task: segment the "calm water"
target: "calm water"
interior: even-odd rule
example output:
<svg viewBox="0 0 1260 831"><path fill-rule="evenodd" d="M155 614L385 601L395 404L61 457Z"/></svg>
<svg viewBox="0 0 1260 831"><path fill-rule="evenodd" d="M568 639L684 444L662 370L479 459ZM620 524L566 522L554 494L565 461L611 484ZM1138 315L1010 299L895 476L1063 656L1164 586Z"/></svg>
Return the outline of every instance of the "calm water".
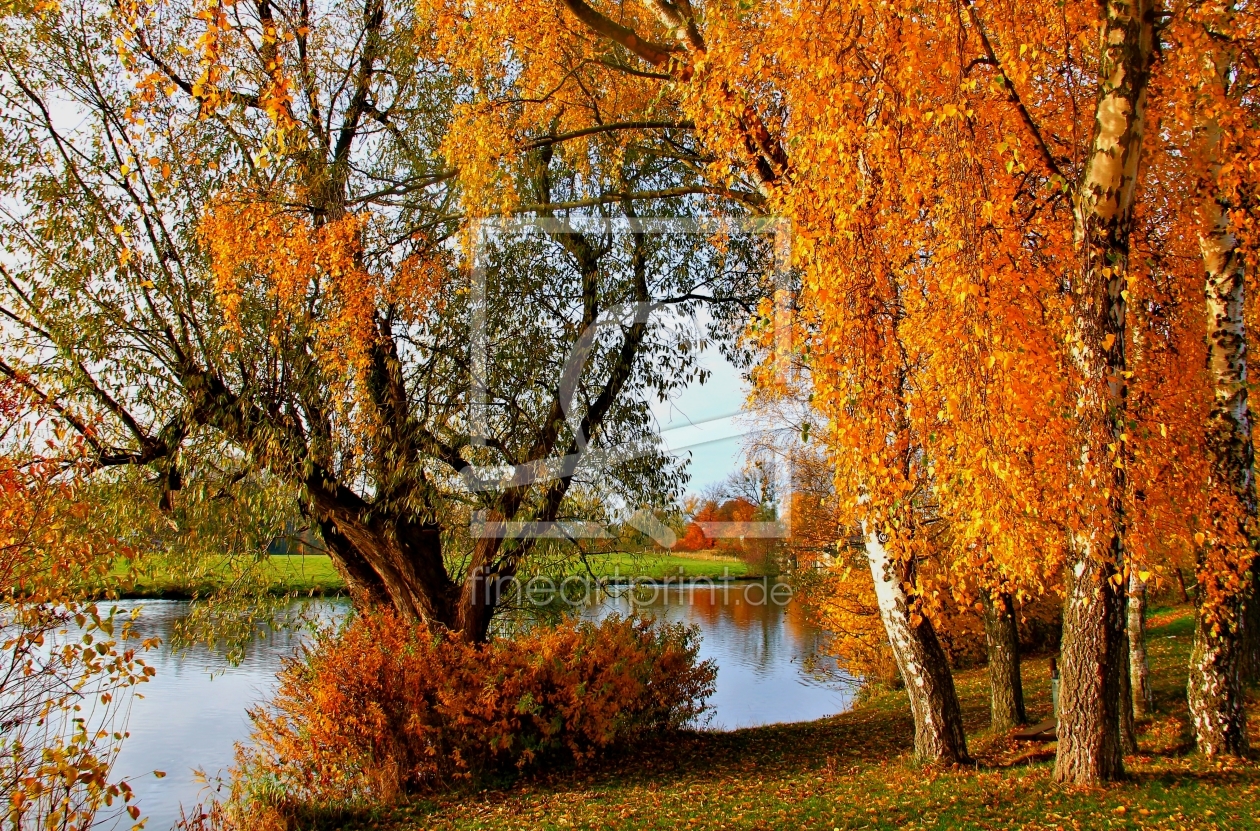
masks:
<svg viewBox="0 0 1260 831"><path fill-rule="evenodd" d="M188 612L188 604L180 601L134 601L125 607L142 607L141 631L162 637L165 646L148 656L158 675L140 688L144 697L133 701L128 737L117 763L116 773L131 778L150 831L166 831L178 817L181 804L189 809L205 797L205 786L195 778L193 770L202 769L212 778L232 764L234 743L249 738L248 708L265 700L275 687L275 674L283 657L292 655L304 639L300 632L260 627L239 665L231 666L221 653L201 645L174 655L167 646L173 626ZM609 613L635 611L701 627L701 658L715 660L719 669L709 728L729 729L818 718L848 709L852 691L845 683L820 680L803 665L821 645L821 638L796 604L762 603L760 593L736 583L729 591L673 587L667 594L610 597L586 610L586 616L597 619ZM340 600L311 600L296 604L291 611L328 619L342 615L349 606ZM155 769L167 772L162 780L147 774Z"/></svg>

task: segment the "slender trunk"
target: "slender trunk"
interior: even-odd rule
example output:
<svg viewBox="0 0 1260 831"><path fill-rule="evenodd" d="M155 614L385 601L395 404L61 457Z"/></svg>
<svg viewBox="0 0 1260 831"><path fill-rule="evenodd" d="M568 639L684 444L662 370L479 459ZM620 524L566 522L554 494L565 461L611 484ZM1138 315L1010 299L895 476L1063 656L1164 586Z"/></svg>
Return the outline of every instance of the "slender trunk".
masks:
<svg viewBox="0 0 1260 831"><path fill-rule="evenodd" d="M1241 673L1244 684L1254 684L1260 681L1260 556L1253 560L1249 583L1249 590L1245 598L1242 666Z"/></svg>
<svg viewBox="0 0 1260 831"><path fill-rule="evenodd" d="M1126 628L1121 649L1121 659L1119 701L1119 740L1122 753L1126 756L1136 754L1138 750L1135 713L1133 705L1133 686L1131 670L1132 648L1130 637Z"/></svg>
<svg viewBox="0 0 1260 831"><path fill-rule="evenodd" d="M1183 603L1188 604L1192 601L1186 585L1184 575L1180 567L1176 567L1174 570L1178 583L1183 602Z"/></svg>
<svg viewBox="0 0 1260 831"><path fill-rule="evenodd" d="M1022 687L1017 616L1011 596L1005 592L994 596L982 591L981 598L984 614L991 696L991 726L996 731L1006 731L1027 723Z"/></svg>
<svg viewBox="0 0 1260 831"><path fill-rule="evenodd" d="M1138 720L1146 718L1152 710L1153 700L1149 675L1150 671L1146 650L1146 628L1145 623L1147 600L1147 590L1146 585L1137 574L1131 571L1129 583L1128 618L1129 656L1132 708L1134 716Z"/></svg>
<svg viewBox="0 0 1260 831"><path fill-rule="evenodd" d="M969 762L960 706L948 662L931 621L913 612L904 585L910 576L906 564L900 563L888 552L878 534L867 530L865 545L881 614L893 653L905 685L915 726L915 753L923 761L960 764Z"/></svg>
<svg viewBox="0 0 1260 831"><path fill-rule="evenodd" d="M1105 0L1098 93L1091 141L1075 196L1075 237L1080 253L1077 362L1085 376L1081 404L1088 419L1099 419L1090 429L1083 466L1105 498L1106 511L1096 537L1072 541L1077 552L1069 564L1071 582L1064 613L1061 707L1055 776L1059 782L1090 784L1123 777L1120 695L1127 668L1123 581L1127 440L1127 300L1129 240L1145 123L1146 92L1153 55L1155 10L1152 0Z"/></svg>
<svg viewBox="0 0 1260 831"><path fill-rule="evenodd" d="M1201 231L1199 240L1206 275L1207 367L1214 395L1205 430L1210 466L1209 486L1212 527L1211 537L1200 547L1197 560L1196 623L1188 684L1188 700L1197 746L1206 755L1243 755L1248 750L1242 670L1246 578L1251 566L1257 508L1253 468L1254 458L1247 393L1244 260L1230 226L1227 200L1219 190L1221 129L1214 119L1204 125L1209 175L1200 211ZM1216 73L1223 72L1222 62L1207 57Z"/></svg>

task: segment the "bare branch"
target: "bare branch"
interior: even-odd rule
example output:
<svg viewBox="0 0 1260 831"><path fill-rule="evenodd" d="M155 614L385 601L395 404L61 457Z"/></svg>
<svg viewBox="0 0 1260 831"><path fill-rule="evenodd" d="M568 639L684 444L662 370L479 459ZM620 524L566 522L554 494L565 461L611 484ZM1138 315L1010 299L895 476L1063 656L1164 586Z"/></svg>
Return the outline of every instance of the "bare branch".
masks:
<svg viewBox="0 0 1260 831"><path fill-rule="evenodd" d="M694 122L685 120L680 122L668 121L637 121L615 122L585 128L552 136L546 136L535 139L524 145L524 149L536 149L591 135L633 129L674 129L687 130L694 129Z"/></svg>

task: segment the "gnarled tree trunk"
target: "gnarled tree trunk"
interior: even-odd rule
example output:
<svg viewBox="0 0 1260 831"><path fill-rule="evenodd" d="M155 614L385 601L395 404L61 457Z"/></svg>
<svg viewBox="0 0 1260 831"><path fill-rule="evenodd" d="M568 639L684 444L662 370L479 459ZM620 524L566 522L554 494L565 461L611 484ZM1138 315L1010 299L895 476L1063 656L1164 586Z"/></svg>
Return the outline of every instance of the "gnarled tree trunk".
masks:
<svg viewBox="0 0 1260 831"><path fill-rule="evenodd" d="M993 596L982 590L981 596L986 637L989 679L991 691L991 725L994 730L1005 731L1027 723L1021 677L1018 621L1012 597L1005 592Z"/></svg>
<svg viewBox="0 0 1260 831"><path fill-rule="evenodd" d="M864 528L866 549L881 615L895 659L905 684L915 725L915 754L924 761L960 764L969 761L960 707L947 657L930 620L914 613L904 587L912 578L912 564L899 561L890 554L878 534Z"/></svg>

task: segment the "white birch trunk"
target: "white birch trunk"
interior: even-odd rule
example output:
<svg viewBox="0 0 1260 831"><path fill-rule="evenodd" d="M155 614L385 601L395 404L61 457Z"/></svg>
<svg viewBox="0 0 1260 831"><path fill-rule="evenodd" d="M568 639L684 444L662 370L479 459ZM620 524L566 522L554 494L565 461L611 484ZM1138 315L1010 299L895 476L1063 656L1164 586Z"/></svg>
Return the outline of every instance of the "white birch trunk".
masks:
<svg viewBox="0 0 1260 831"><path fill-rule="evenodd" d="M1125 586L1114 580L1122 573L1125 531L1127 372L1127 292L1129 240L1145 123L1146 94L1153 57L1155 10L1153 0L1105 0L1101 44L1102 58L1092 138L1075 196L1075 237L1082 256L1077 314L1079 362L1086 378L1082 403L1096 466L1103 476L1095 483L1106 495L1106 513L1097 539L1072 540L1075 551L1064 617L1061 708L1055 775L1060 783L1091 784L1122 777L1120 706L1127 656L1122 654L1125 637Z"/></svg>
<svg viewBox="0 0 1260 831"><path fill-rule="evenodd" d="M1229 551L1200 551L1195 635L1187 690L1191 719L1198 748L1207 755L1245 755L1248 748L1242 669L1245 623L1243 590L1229 577L1247 577L1256 515L1256 502L1246 368L1247 336L1244 317L1245 285L1244 263L1219 194L1213 191L1205 196L1201 212L1202 232L1199 240L1206 276L1208 370L1214 395L1206 426L1206 442L1211 460L1214 522L1223 534L1242 534L1246 547L1240 558ZM1210 153L1213 190L1219 169L1220 129L1210 122L1205 131Z"/></svg>
<svg viewBox="0 0 1260 831"><path fill-rule="evenodd" d="M922 617L917 623L912 619L911 604L903 586L904 568L888 551L883 541L863 522L865 545L881 616L891 648L905 684L915 725L915 755L925 761L961 764L969 760L959 704L951 672L943 649L930 621Z"/></svg>

